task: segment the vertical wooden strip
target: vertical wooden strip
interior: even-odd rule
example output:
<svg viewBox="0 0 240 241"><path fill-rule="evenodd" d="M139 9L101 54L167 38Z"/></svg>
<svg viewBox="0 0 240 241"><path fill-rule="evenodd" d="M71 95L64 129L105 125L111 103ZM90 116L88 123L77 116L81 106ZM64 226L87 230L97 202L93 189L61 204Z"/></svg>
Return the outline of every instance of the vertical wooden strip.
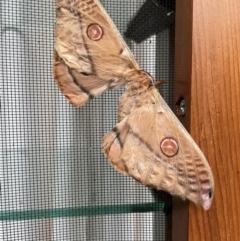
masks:
<svg viewBox="0 0 240 241"><path fill-rule="evenodd" d="M194 241L206 240L207 241L217 240L228 241L226 240L236 241L240 240L240 211L239 207L240 201L240 93L240 16L239 12L240 6L240 0L234 0L228 1L222 0L200 0L193 1L192 50L192 55L191 98L191 106L190 129L191 134L205 154L213 170L215 181L215 190L214 201L210 211L204 212L190 203L189 216L189 240Z"/></svg>
<svg viewBox="0 0 240 241"><path fill-rule="evenodd" d="M173 201L173 241L182 240L200 241L227 240L236 241L240 240L240 211L239 207L240 199L240 84L240 0L227 1L223 0L200 0L196 1L190 0L176 0L176 34L175 75L175 104L180 97L185 98L187 105L187 115L179 118L189 131L208 159L213 170L215 182L215 192L213 205L209 211L205 212L191 204L189 208L188 239L185 231L187 226L186 219L188 214L187 209L181 201Z"/></svg>
<svg viewBox="0 0 240 241"><path fill-rule="evenodd" d="M177 104L180 98L184 98L186 102L187 111L185 116L178 116L181 122L183 123L187 130L189 130L190 124L191 102L190 88L191 86L191 74L192 52L192 0L176 0L176 10L175 33L175 56L174 79L174 103ZM188 201L185 202L174 197L173 198L172 228L172 241L187 241L188 237Z"/></svg>

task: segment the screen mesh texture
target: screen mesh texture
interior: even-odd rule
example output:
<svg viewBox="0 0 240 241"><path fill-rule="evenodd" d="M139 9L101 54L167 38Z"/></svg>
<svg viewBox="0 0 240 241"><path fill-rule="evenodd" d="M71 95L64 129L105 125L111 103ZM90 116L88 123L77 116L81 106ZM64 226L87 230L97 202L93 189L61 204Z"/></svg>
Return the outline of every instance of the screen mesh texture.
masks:
<svg viewBox="0 0 240 241"><path fill-rule="evenodd" d="M52 241L96 240L105 241L160 241L171 240L171 197L165 193L152 190L117 172L111 167L101 151L100 145L102 137L117 123L118 100L125 89L112 90L93 100L80 108L72 107L60 92L52 76L54 41L55 0L34 1L28 0L1 0L0 76L1 116L0 183L1 187L0 200L0 240L19 241L47 240ZM159 80L166 80L167 84L162 87L161 92L170 105L172 104L174 17L174 2L154 0L106 0L101 1L120 31L125 36L126 40L141 66Z"/></svg>

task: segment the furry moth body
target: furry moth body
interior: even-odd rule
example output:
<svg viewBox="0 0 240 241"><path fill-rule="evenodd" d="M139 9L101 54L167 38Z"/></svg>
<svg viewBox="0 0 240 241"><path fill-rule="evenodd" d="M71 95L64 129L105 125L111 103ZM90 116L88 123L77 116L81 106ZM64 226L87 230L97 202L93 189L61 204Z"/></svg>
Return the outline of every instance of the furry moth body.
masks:
<svg viewBox="0 0 240 241"><path fill-rule="evenodd" d="M76 106L84 105L88 100L111 88L116 88L126 84L126 90L120 99L119 108L119 123L103 138L102 149L112 166L121 173L128 175L145 185L160 190L164 190L183 199L188 199L198 205L202 205L206 211L211 207L214 189L214 181L210 166L201 151L165 102L155 87L152 77L141 69L112 21L98 0L56 0L57 6L56 11L57 13L55 31L54 77L60 89L69 101Z"/></svg>

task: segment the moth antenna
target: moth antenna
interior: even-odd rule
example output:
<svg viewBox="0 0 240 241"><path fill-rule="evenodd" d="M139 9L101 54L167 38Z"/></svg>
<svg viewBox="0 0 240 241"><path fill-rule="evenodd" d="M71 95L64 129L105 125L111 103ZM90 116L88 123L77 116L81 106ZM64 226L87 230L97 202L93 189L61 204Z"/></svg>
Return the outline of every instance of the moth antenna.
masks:
<svg viewBox="0 0 240 241"><path fill-rule="evenodd" d="M162 85L168 82L164 80L159 80L161 81L155 81L155 84L154 84L156 88L158 88Z"/></svg>

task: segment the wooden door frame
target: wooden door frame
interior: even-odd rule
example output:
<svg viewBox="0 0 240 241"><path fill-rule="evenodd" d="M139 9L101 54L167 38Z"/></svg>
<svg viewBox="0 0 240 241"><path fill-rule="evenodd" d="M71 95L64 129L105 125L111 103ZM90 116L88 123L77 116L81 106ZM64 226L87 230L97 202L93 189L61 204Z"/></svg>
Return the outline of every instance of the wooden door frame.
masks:
<svg viewBox="0 0 240 241"><path fill-rule="evenodd" d="M210 241L214 240L223 241L240 241L240 210L239 206L240 198L240 86L240 0L226 0L176 0L175 77L175 104L182 96L186 101L187 111L185 116L178 117L188 130L207 158L213 171L215 186L214 200L210 210L205 212L202 208L174 199L173 204L173 241Z"/></svg>

